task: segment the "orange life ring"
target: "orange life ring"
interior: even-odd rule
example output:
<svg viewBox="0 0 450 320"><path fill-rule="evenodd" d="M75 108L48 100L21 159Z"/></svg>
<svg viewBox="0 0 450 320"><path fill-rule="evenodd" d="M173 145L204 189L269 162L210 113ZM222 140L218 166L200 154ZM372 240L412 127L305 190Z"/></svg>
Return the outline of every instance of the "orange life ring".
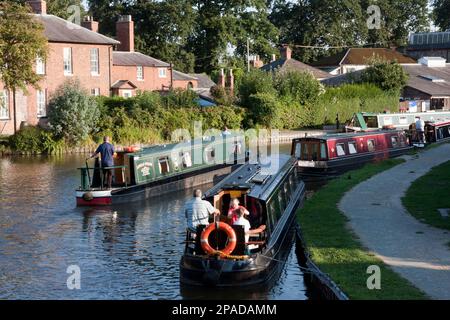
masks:
<svg viewBox="0 0 450 320"><path fill-rule="evenodd" d="M209 237L212 231L216 230L216 229L224 231L227 235L228 239L228 243L226 247L219 252L225 255L229 255L233 252L236 247L237 241L235 232L231 226L224 222L216 222L211 224L202 232L201 237L201 246L204 251L208 254L214 254L218 251L211 247L209 243Z"/></svg>

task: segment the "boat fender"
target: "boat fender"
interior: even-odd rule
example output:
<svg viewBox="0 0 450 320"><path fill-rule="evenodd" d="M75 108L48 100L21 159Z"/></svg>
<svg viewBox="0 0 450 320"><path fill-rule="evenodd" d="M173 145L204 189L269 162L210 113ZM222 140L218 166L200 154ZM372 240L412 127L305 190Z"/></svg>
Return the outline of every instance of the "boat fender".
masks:
<svg viewBox="0 0 450 320"><path fill-rule="evenodd" d="M225 255L229 255L233 252L236 247L237 241L236 233L230 225L224 222L216 222L211 224L205 229L203 231L200 238L201 242L201 247L207 254L212 255L216 255L218 251L211 247L209 243L209 237L212 231L216 230L223 230L226 234L228 239L228 243L226 247L219 252Z"/></svg>
<svg viewBox="0 0 450 320"><path fill-rule="evenodd" d="M92 193L90 192L85 192L82 196L83 200L88 201L92 201L94 198Z"/></svg>

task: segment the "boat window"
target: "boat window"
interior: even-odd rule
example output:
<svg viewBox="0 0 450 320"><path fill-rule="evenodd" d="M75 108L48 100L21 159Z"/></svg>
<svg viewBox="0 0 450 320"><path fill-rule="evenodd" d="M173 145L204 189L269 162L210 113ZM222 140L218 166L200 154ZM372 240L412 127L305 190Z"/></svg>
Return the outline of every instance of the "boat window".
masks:
<svg viewBox="0 0 450 320"><path fill-rule="evenodd" d="M283 192L285 190L280 190L278 194L278 198L280 207L280 211L284 212L284 211L286 208L286 203L285 198Z"/></svg>
<svg viewBox="0 0 450 320"><path fill-rule="evenodd" d="M214 161L215 157L215 151L213 147L209 147L205 149L206 158L206 162L210 163Z"/></svg>
<svg viewBox="0 0 450 320"><path fill-rule="evenodd" d="M367 141L368 151L371 152L375 150L375 141L374 139L370 139Z"/></svg>
<svg viewBox="0 0 450 320"><path fill-rule="evenodd" d="M178 170L179 168L179 161L178 163L179 159L175 156L173 158L172 156L172 161L174 169L174 170Z"/></svg>
<svg viewBox="0 0 450 320"><path fill-rule="evenodd" d="M308 160L308 155L307 144L302 144L301 147L301 160Z"/></svg>
<svg viewBox="0 0 450 320"><path fill-rule="evenodd" d="M163 174L169 173L170 169L169 168L169 158L167 157L163 157L158 160L160 173Z"/></svg>
<svg viewBox="0 0 450 320"><path fill-rule="evenodd" d="M192 163L191 156L190 152L183 152L182 155L182 160L183 168L187 168L192 167Z"/></svg>
<svg viewBox="0 0 450 320"><path fill-rule="evenodd" d="M319 144L317 143L312 143L311 146L311 160L316 161L318 160L319 156Z"/></svg>
<svg viewBox="0 0 450 320"><path fill-rule="evenodd" d="M392 147L395 148L399 146L398 136L397 138L397 136L393 136L391 137Z"/></svg>
<svg viewBox="0 0 450 320"><path fill-rule="evenodd" d="M296 158L300 158L301 154L301 148L302 144L300 142L296 142L295 145L294 155Z"/></svg>
<svg viewBox="0 0 450 320"><path fill-rule="evenodd" d="M340 143L336 145L336 149L337 153L338 156L342 156L346 155L344 147L344 144L342 143Z"/></svg>
<svg viewBox="0 0 450 320"><path fill-rule="evenodd" d="M364 119L366 123L367 127L372 128L378 128L378 121L377 116L364 116Z"/></svg>
<svg viewBox="0 0 450 320"><path fill-rule="evenodd" d="M348 145L349 149L349 153L351 154L355 154L357 153L357 149L356 142L349 142Z"/></svg>
<svg viewBox="0 0 450 320"><path fill-rule="evenodd" d="M320 145L321 159L326 159L327 157L327 147L325 142L322 142Z"/></svg>
<svg viewBox="0 0 450 320"><path fill-rule="evenodd" d="M289 182L290 181L286 181L284 184L284 190L286 202L289 203L291 196L291 188Z"/></svg>

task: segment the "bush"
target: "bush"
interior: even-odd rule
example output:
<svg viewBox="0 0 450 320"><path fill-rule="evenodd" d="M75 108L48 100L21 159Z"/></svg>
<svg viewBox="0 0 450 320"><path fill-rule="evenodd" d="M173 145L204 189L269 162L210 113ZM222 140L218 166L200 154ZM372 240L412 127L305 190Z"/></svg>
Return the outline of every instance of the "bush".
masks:
<svg viewBox="0 0 450 320"><path fill-rule="evenodd" d="M9 137L9 145L11 149L17 152L28 154L39 154L43 153L50 154L62 153L64 149L64 141L56 139L51 132L40 128L36 127L29 126L24 128L19 131L14 135Z"/></svg>
<svg viewBox="0 0 450 320"><path fill-rule="evenodd" d="M252 69L251 71L243 76L241 82L239 86L239 97L241 106L245 107L249 107L251 101L251 96L261 93L265 93L269 95L276 95L277 93L274 87L274 83L272 74L270 72L266 72L262 70L256 69Z"/></svg>
<svg viewBox="0 0 450 320"><path fill-rule="evenodd" d="M96 127L100 112L96 100L85 92L77 81L69 81L59 87L49 103L49 113L48 115L50 128L57 138L64 138L71 144L78 144L88 139L90 134Z"/></svg>
<svg viewBox="0 0 450 320"><path fill-rule="evenodd" d="M386 91L400 92L400 91L407 83L408 79L408 75L404 70L401 65L394 61L388 61L377 58L375 58L370 62L370 66L362 72L361 77L362 82L374 84L380 88Z"/></svg>
<svg viewBox="0 0 450 320"><path fill-rule="evenodd" d="M308 72L289 71L287 72L277 73L275 81L275 86L280 96L284 96L292 99L298 102L303 105L312 104L316 102L320 96L324 91L323 85L317 80L316 80L312 74Z"/></svg>

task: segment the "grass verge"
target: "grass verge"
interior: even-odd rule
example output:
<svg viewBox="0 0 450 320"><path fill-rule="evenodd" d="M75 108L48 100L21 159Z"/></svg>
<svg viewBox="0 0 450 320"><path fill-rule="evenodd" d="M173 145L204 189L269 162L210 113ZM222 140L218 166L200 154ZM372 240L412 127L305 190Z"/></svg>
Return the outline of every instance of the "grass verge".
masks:
<svg viewBox="0 0 450 320"><path fill-rule="evenodd" d="M390 159L379 163L367 165L361 169L349 172L337 179L332 181L316 193L313 196L297 214L304 238L312 259L322 271L328 274L343 291L347 294L350 299L362 299L366 300L379 299L427 299L426 295L387 266L379 259L365 249L352 231L348 229L347 224L348 220L338 208L338 203L346 192L361 182L404 161L403 159ZM367 285L367 280L369 276L366 269L373 264L381 268L381 290L368 290Z"/></svg>
<svg viewBox="0 0 450 320"><path fill-rule="evenodd" d="M411 215L412 215L417 219L435 227L450 230L450 217L444 217L439 213L438 209L450 208L450 161L433 168L425 175L413 182L403 198L402 199L403 204Z"/></svg>

